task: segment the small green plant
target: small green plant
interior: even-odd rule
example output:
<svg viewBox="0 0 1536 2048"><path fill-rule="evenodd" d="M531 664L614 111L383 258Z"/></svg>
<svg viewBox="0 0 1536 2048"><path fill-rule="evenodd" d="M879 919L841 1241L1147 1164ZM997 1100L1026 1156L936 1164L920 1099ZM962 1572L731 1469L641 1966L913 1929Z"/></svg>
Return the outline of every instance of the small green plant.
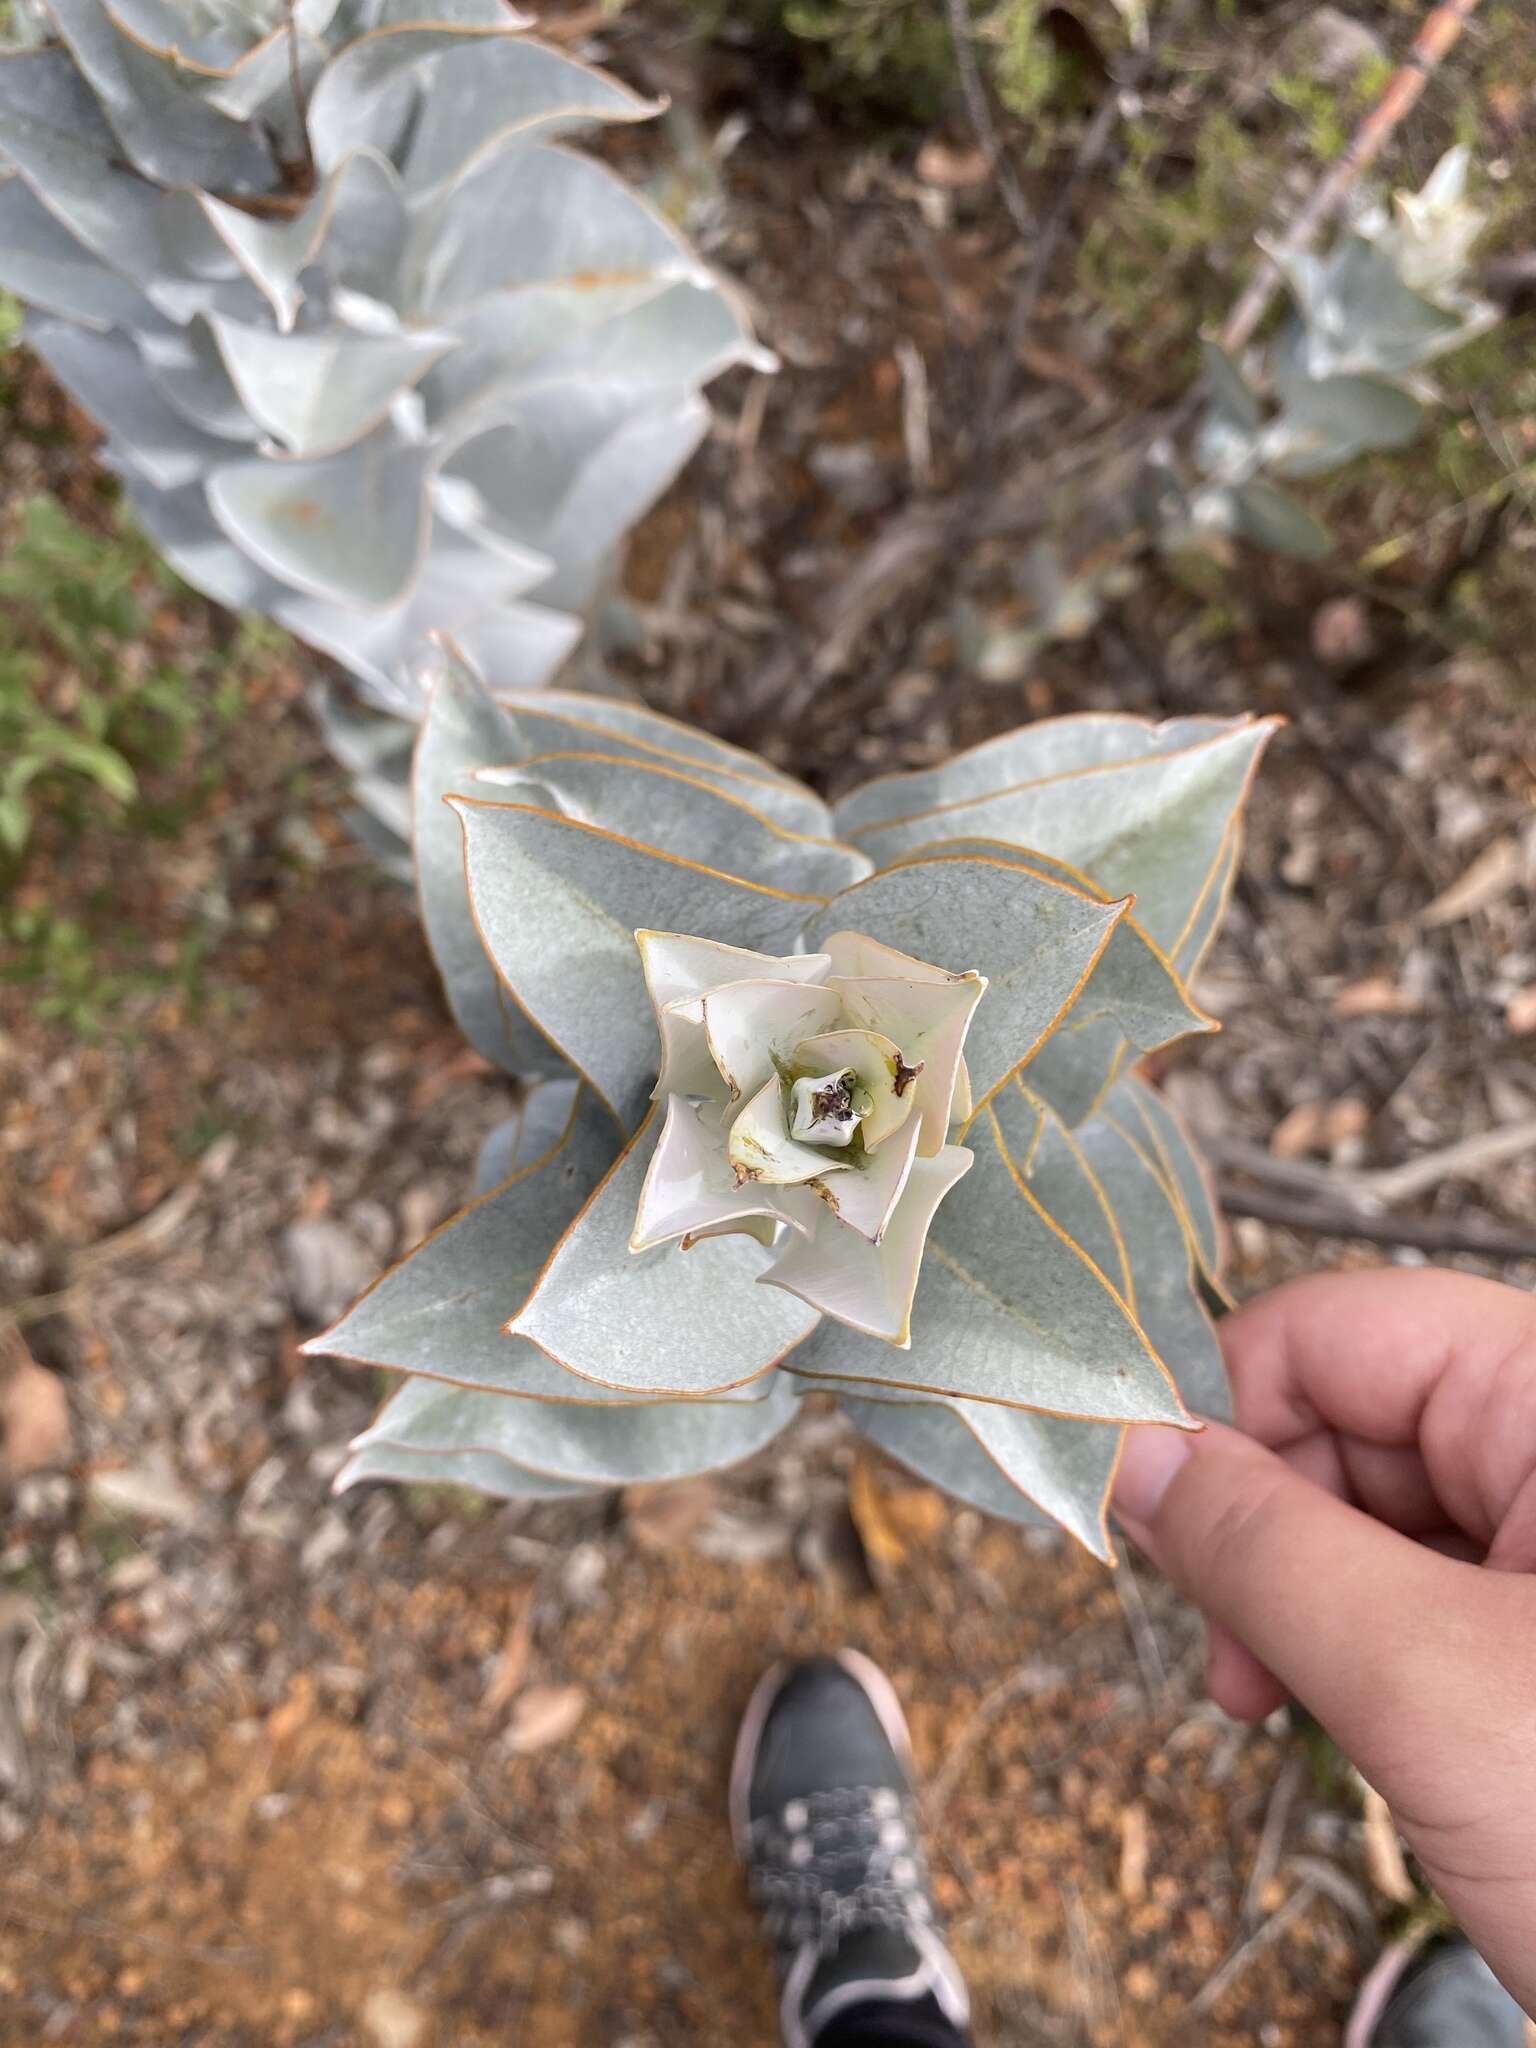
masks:
<svg viewBox="0 0 1536 2048"><path fill-rule="evenodd" d="M943 0L751 0L732 6L725 0L684 0L698 33L710 38L777 51L797 64L808 91L831 105L879 120L927 125L940 118L958 89L958 69L950 21ZM1082 65L1077 54L1056 42L1043 0L967 0L978 63L1008 111L1030 121L1080 95ZM1091 24L1077 28L1084 49L1093 49L1102 35L1111 46L1123 41L1128 0L1107 0L1091 8Z"/></svg>
<svg viewBox="0 0 1536 2048"><path fill-rule="evenodd" d="M121 807L138 795L138 781L126 742L123 696L115 674L117 660L143 629L143 613L132 587L144 564L132 548L86 532L52 499L36 498L23 509L19 537L0 569L0 858L15 861L28 843L38 803L96 792ZM70 671L67 683L59 680L60 667Z"/></svg>
<svg viewBox="0 0 1536 2048"><path fill-rule="evenodd" d="M750 0L734 6L727 0L685 0L686 10L700 36L778 51L801 67L809 91L833 103L899 121L929 122L941 112L956 79L954 59L944 7L929 0Z"/></svg>
<svg viewBox="0 0 1536 2048"><path fill-rule="evenodd" d="M173 829L178 819L142 795L142 775L175 766L198 719L209 714L225 723L238 702L238 684L228 672L214 686L211 707L201 683L175 664L156 664L145 652L152 617L144 598L172 584L141 537L125 523L97 532L75 521L54 498L38 496L23 507L15 540L0 565L0 868L19 862L44 808L73 825L100 799L118 814L137 806L137 821L151 832Z"/></svg>

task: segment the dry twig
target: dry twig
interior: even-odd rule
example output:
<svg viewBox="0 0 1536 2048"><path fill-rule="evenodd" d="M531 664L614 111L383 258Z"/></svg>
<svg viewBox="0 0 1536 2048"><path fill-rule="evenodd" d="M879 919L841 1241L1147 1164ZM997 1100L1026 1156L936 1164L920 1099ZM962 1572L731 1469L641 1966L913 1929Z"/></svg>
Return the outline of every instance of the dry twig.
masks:
<svg viewBox="0 0 1536 2048"><path fill-rule="evenodd" d="M1434 1149L1391 1167L1347 1170L1299 1160L1278 1158L1263 1148L1243 1141L1212 1136L1206 1143L1214 1160L1268 1184L1356 1204L1365 1212L1425 1194L1453 1177L1468 1177L1536 1149L1536 1118L1505 1124Z"/></svg>
<svg viewBox="0 0 1536 2048"><path fill-rule="evenodd" d="M1278 253L1287 258L1304 254L1341 209L1357 178L1373 164L1396 128L1417 101L1435 70L1457 41L1480 0L1440 0L1423 23L1407 59L1387 85L1375 106L1362 120L1341 155L1334 161L1284 235ZM1220 340L1230 354L1240 351L1251 340L1265 316L1279 286L1281 273L1274 259L1266 256L1227 320Z"/></svg>
<svg viewBox="0 0 1536 2048"><path fill-rule="evenodd" d="M1317 1887L1309 1879L1301 1883L1275 1912L1248 1938L1233 1951L1191 2001L1187 2009L1191 2015L1207 2013L1216 2005L1229 1987L1259 1952L1274 1942L1305 1909L1316 1895Z"/></svg>
<svg viewBox="0 0 1536 2048"><path fill-rule="evenodd" d="M1536 1259L1536 1233L1426 1220L1398 1219L1239 1186L1223 1181L1217 1190L1222 1208L1229 1216L1245 1216L1302 1232L1422 1250L1431 1253L1464 1253L1495 1261Z"/></svg>
<svg viewBox="0 0 1536 2048"><path fill-rule="evenodd" d="M1304 1758L1294 1753L1286 1761L1277 1776L1269 1799L1259 1840L1241 1904L1240 1917L1245 1926L1253 1926L1261 1916L1262 1895L1279 1868L1291 1811L1305 1771Z"/></svg>
<svg viewBox="0 0 1536 2048"><path fill-rule="evenodd" d="M990 170L1001 199L1016 229L1026 240L1035 236L1035 218L1001 143L976 56L967 0L947 0L950 34L967 115Z"/></svg>

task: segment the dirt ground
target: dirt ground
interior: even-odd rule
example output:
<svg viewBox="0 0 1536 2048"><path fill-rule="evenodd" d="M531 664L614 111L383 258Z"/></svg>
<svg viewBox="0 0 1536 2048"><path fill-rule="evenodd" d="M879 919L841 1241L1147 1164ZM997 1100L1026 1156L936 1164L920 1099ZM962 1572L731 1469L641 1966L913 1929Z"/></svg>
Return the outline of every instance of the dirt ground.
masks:
<svg viewBox="0 0 1536 2048"><path fill-rule="evenodd" d="M137 839L103 822L41 843L19 887L86 924L100 964L174 962L189 930L208 935L197 976L125 996L93 1035L42 1014L34 989L0 982L0 1290L33 1357L67 1389L71 1446L59 1465L0 1487L0 2041L236 2048L666 2048L775 2039L770 1982L723 1826L724 1777L737 1714L767 1659L849 1641L890 1669L912 1718L940 1890L987 2048L1313 2048L1336 2039L1354 1986L1395 1917L1336 1758L1286 1724L1240 1728L1203 1700L1199 1624L1151 1573L984 1521L865 1456L817 1405L762 1459L710 1483L571 1506L510 1509L431 1489L328 1491L378 1392L367 1376L296 1347L456 1204L507 1089L462 1047L444 1013L408 902L345 839L344 796L303 715L304 658L269 657L219 749L217 786L172 839ZM1054 710L1284 710L1291 718L1258 784L1242 889L1198 996L1225 1028L1158 1075L1210 1146L1228 1194L1237 1295L1306 1269L1433 1256L1244 1212L1336 1208L1360 1178L1429 1160L1416 1185L1368 1184L1373 1200L1434 1234L1530 1232L1536 1151L1507 1143L1536 1113L1536 690L1531 685L1530 510L1518 495L1489 544L1469 506L1498 450L1536 451L1536 375L1501 354L1441 422L1467 449L1465 472L1389 469L1335 503L1347 536L1379 537L1457 507L1383 584L1340 562L1305 571L1251 563L1210 586L1151 576L1095 630L1009 682L973 683L976 640L1020 614L1015 535L978 533L961 560L883 587L877 614L849 619L849 575L992 462L1020 468L1044 449L1110 450L1130 419L1177 396L1183 371L1094 304L1069 264L1044 293L1003 418L974 418L990 344L1029 264L961 125L897 145L821 121L792 87L728 55L703 63L660 14L637 7L598 32L609 63L674 100L670 144L737 124L730 155L682 157L711 257L744 279L783 372L722 385L712 442L634 548L626 677L654 703L765 746L831 788ZM5 501L48 483L92 513L81 431L29 382L0 461ZM1498 43L1473 37L1457 82L1429 100L1407 167L1420 170L1465 108L1536 134L1536 83L1511 107ZM1220 88L1237 100L1299 10L1264 9ZM1193 132L1188 69L1151 91L1175 160ZM228 632L191 600L164 629L189 661ZM1043 202L1079 140L1074 128L1026 168ZM1443 1256L1531 1287L1536 1257ZM924 468L910 349L920 353L933 468ZM1079 206L1111 200L1114 158Z"/></svg>

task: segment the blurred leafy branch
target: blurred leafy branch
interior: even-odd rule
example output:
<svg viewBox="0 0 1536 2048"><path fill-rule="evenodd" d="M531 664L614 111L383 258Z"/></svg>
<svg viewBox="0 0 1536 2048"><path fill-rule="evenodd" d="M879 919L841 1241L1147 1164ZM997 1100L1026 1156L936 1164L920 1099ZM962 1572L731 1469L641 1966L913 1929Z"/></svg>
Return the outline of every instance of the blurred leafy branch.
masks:
<svg viewBox="0 0 1536 2048"><path fill-rule="evenodd" d="M140 794L140 768L173 762L198 710L184 679L171 666L145 667L135 653L145 634L148 613L139 593L147 583L164 580L145 544L129 531L98 534L77 523L55 499L38 495L22 507L18 534L0 569L0 861L15 865L32 835L40 806L51 805L73 821L87 799L102 798L117 809L133 804Z"/></svg>
<svg viewBox="0 0 1536 2048"><path fill-rule="evenodd" d="M812 95L874 117L924 124L938 118L956 87L957 65L946 9L935 0L682 0L697 31L708 39L777 50L798 66ZM1124 23L1135 22L1134 0L1106 0L1093 10L1092 30L1045 0L969 0L977 48L1003 106L1024 116L1081 96L1099 35L1124 37Z"/></svg>
<svg viewBox="0 0 1536 2048"><path fill-rule="evenodd" d="M207 934L189 930L171 963L106 962L94 916L81 917L55 899L53 881L67 872L67 852L89 825L102 822L137 837L173 838L214 793L222 776L220 739L239 715L251 664L266 652L244 624L227 650L196 636L191 652L181 652L187 593L129 521L114 514L101 529L78 522L57 499L42 493L24 502L0 574L0 978L32 988L38 1014L89 1035L126 998L145 989L193 988Z"/></svg>

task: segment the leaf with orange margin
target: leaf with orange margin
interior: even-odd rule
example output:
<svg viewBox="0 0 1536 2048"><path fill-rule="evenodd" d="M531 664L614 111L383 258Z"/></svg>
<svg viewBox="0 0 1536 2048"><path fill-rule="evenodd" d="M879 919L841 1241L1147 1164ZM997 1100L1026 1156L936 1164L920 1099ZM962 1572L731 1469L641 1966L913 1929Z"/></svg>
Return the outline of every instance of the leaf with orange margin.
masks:
<svg viewBox="0 0 1536 2048"><path fill-rule="evenodd" d="M669 1400L612 1405L522 1401L413 1378L397 1390L370 1427L351 1446L355 1452L377 1444L410 1451L488 1452L539 1476L597 1488L683 1478L738 1462L765 1446L792 1418L796 1403L785 1375L773 1374L762 1398L749 1401Z"/></svg>
<svg viewBox="0 0 1536 2048"><path fill-rule="evenodd" d="M1115 1118L1146 1153L1150 1164L1158 1171L1176 1207L1204 1276L1218 1294L1222 1295L1223 1241L1221 1218L1210 1173L1184 1130L1183 1124L1163 1094L1131 1074L1118 1083L1103 1105L1105 1113Z"/></svg>
<svg viewBox="0 0 1536 2048"><path fill-rule="evenodd" d="M1244 799L1259 756L1280 720L1260 718L1176 751L1064 773L859 830L852 838L884 867L939 839L994 837L1068 861L1110 893L1134 893L1139 924L1165 952L1177 944Z"/></svg>
<svg viewBox="0 0 1536 2048"><path fill-rule="evenodd" d="M329 1355L502 1394L542 1399L590 1399L596 1391L562 1372L532 1345L507 1339L502 1327L528 1296L558 1238L608 1168L617 1150L612 1120L589 1092L583 1089L557 1146L458 1212L371 1286L336 1324L303 1347L310 1355Z"/></svg>
<svg viewBox="0 0 1536 2048"><path fill-rule="evenodd" d="M471 912L465 870L463 829L444 797L473 786L470 770L483 761L504 757L514 745L511 722L449 644L440 641L422 670L427 689L426 710L413 753L411 779L412 834L417 890L426 936L453 1015L475 1049L505 1071L519 1075L557 1076L568 1072L567 1062L509 998L485 949Z"/></svg>
<svg viewBox="0 0 1536 2048"><path fill-rule="evenodd" d="M523 801L518 785L524 780L552 791L565 815L750 881L803 893L830 895L871 874L873 864L852 846L787 830L755 806L745 781L729 792L686 770L607 753L566 751L532 755L519 769L491 768L480 780L513 801Z"/></svg>
<svg viewBox="0 0 1536 2048"><path fill-rule="evenodd" d="M1110 904L1015 863L1011 855L1001 859L944 852L903 862L843 891L807 927L806 944L819 949L832 934L846 928L954 973L980 972L989 984L969 1027L964 1054L977 1102L1033 1053L1080 993L1129 903Z"/></svg>
<svg viewBox="0 0 1536 2048"><path fill-rule="evenodd" d="M463 823L471 907L487 951L515 1000L605 1100L626 1131L635 1128L645 1112L659 1065L659 1040L634 934L640 928L661 928L769 952L788 952L824 899L767 889L535 808L453 799Z"/></svg>
<svg viewBox="0 0 1536 2048"><path fill-rule="evenodd" d="M819 1319L816 1311L780 1289L752 1286L770 1261L762 1245L743 1233L701 1239L688 1251L671 1244L634 1254L628 1249L642 1189L662 1121L654 1107L609 1174L565 1232L521 1308L507 1326L509 1334L530 1339L568 1372L590 1383L594 1395L607 1388L632 1395L701 1397L750 1386L804 1340Z"/></svg>
<svg viewBox="0 0 1536 2048"><path fill-rule="evenodd" d="M1094 1262L1058 1225L1004 1143L997 1119L990 1111L982 1113L968 1134L975 1165L946 1198L934 1219L912 1313L910 1351L902 1352L827 1321L789 1362L791 1371L944 1394L1096 1421L1190 1423L1169 1373L1125 1303Z"/></svg>
<svg viewBox="0 0 1536 2048"><path fill-rule="evenodd" d="M1116 1221L1122 1233L1134 1277L1138 1320L1169 1365L1182 1396L1194 1414L1217 1420L1231 1420L1231 1394L1220 1346L1200 1292L1194 1248L1180 1212L1142 1145L1111 1112L1115 1099L1112 1094L1104 1110L1073 1134L1093 1173L1112 1194Z"/></svg>
<svg viewBox="0 0 1536 2048"><path fill-rule="evenodd" d="M1102 1562L1114 1562L1106 1519L1109 1493L1125 1432L1122 1426L1074 1421L977 1402L873 1399L844 1395L839 1403L863 1434L917 1475L985 1512L1030 1526L1059 1525Z"/></svg>
<svg viewBox="0 0 1536 2048"><path fill-rule="evenodd" d="M846 837L876 825L1050 777L1176 751L1226 732L1244 720L1214 717L1177 718L1159 722L1124 713L1074 713L1041 720L1008 731L954 755L932 767L875 777L850 793L834 806L835 829Z"/></svg>
<svg viewBox="0 0 1536 2048"><path fill-rule="evenodd" d="M831 836L830 812L823 801L803 785L777 771L770 763L703 732L637 706L586 694L542 690L535 693L496 692L498 701L515 721L519 737L518 760L549 752L594 751L688 774L748 804L782 828L818 838Z"/></svg>
<svg viewBox="0 0 1536 2048"><path fill-rule="evenodd" d="M1192 1001L1184 983L1138 923L1133 910L1118 921L1104 950L1071 1009L1027 1063L1029 1085L1071 1125L1085 1119L1107 1091L1129 1048L1148 1053L1181 1037L1215 1031L1218 1024ZM1107 902L1107 893L1066 862L996 841L966 840L933 846L926 851L998 859L1024 867Z"/></svg>

